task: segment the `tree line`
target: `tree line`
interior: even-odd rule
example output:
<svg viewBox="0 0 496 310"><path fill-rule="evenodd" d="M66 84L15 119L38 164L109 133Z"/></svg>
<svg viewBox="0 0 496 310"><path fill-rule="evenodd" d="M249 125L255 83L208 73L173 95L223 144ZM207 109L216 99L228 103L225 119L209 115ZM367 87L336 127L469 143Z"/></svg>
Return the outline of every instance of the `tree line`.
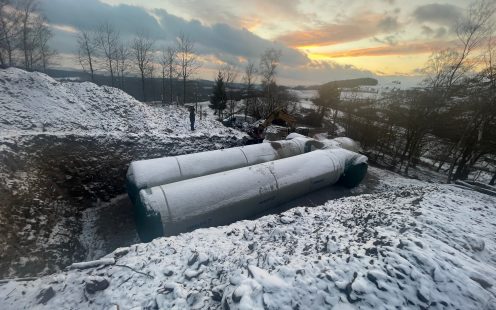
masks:
<svg viewBox="0 0 496 310"><path fill-rule="evenodd" d="M46 19L39 10L36 0L0 0L0 67L7 67L15 66L30 70L39 70L45 72L47 68L52 62L57 52L48 45L49 41L53 35L49 27Z"/></svg>
<svg viewBox="0 0 496 310"><path fill-rule="evenodd" d="M182 33L176 37L174 45L165 47L161 50L157 50L155 41L144 31L136 33L133 39L128 42L124 42L119 31L109 23L103 23L94 29L87 31L81 31L78 36L78 61L82 69L90 75L91 79L94 83L97 70L107 73L110 78L111 86L123 88L124 79L126 74L135 73L141 78L142 98L143 102L147 100L146 84L147 80L155 77L157 64L160 68L160 74L162 81L162 102L174 103L174 84L177 79L182 80L182 103L185 103L187 83L200 67L200 62L194 48L194 42L186 35Z"/></svg>
<svg viewBox="0 0 496 310"><path fill-rule="evenodd" d="M493 20L496 9L494 3L487 1L478 1L470 6L465 16L456 27L457 43L447 49L435 52L431 55L423 71L427 77L421 87L405 90L395 90L378 100L354 98L345 102L339 100L339 91L330 85L320 90L316 103L322 113L333 111L332 119L344 128L347 135L360 141L368 151L372 160L408 174L410 169L426 161L439 172L445 173L448 183L457 179L466 179L472 171L496 166L496 42ZM496 171L494 171L490 184L496 183Z"/></svg>
<svg viewBox="0 0 496 310"><path fill-rule="evenodd" d="M210 100L210 108L215 109L215 114L222 118L224 110L228 110L229 115L233 115L237 113L244 114L244 116L251 116L258 119L267 117L271 113L276 110L284 110L290 113L295 112L298 100L297 96L289 92L287 88L277 84L277 77L281 54L280 50L269 48L262 53L259 60L258 65L252 61L247 61L241 73L239 69L235 66L227 64L220 67L218 71ZM235 89L234 84L238 82L242 83L242 89ZM242 105L237 107L237 101L241 101ZM237 79L241 74L241 79Z"/></svg>

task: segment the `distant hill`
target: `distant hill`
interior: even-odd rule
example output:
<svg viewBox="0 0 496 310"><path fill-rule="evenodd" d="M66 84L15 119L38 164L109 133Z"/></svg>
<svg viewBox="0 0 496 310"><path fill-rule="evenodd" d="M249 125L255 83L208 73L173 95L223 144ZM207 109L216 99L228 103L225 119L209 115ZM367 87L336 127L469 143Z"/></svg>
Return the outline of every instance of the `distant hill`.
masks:
<svg viewBox="0 0 496 310"><path fill-rule="evenodd" d="M208 101L214 85L213 81L202 79L195 79L187 82L187 94L186 102ZM81 71L73 70L47 69L46 74L60 81L79 82L90 81L90 75ZM141 78L129 75L124 77L123 81L116 81L114 86L121 89L138 100L142 99ZM160 101L162 94L162 79L157 77L152 78L147 78L146 83L147 101ZM183 93L183 85L181 80L174 79L173 86L173 96L174 100L181 97ZM109 76L101 74L95 74L95 84L102 86L102 85L111 86L111 80ZM231 87L235 90L241 90L245 88L244 83L233 83ZM169 87L166 83L166 90L167 100L169 97ZM255 88L259 87L257 84Z"/></svg>
<svg viewBox="0 0 496 310"><path fill-rule="evenodd" d="M325 87L327 86L334 85L338 87L339 88L352 88L360 86L374 86L378 85L378 80L377 80L373 78L355 78L357 79L352 79L332 81L321 85L303 86L299 86L295 87L295 89L302 90L317 90L321 87Z"/></svg>
<svg viewBox="0 0 496 310"><path fill-rule="evenodd" d="M187 82L187 95L186 102L204 101L208 101L211 94L214 82L202 79L197 79ZM340 88L351 88L361 86L374 86L378 84L378 80L371 78L359 78L333 81L320 85L304 86L293 87L293 89L302 90L317 90L321 87L328 85L335 85ZM61 81L90 81L90 77L87 73L77 70L48 69L46 73L50 76ZM123 90L130 95L139 100L142 98L141 81L140 77L130 76L126 76L122 82L118 81L115 86ZM159 78L147 79L146 88L148 101L160 101L162 93L162 80ZM100 85L105 85L110 86L111 82L110 77L98 73L95 77L95 84ZM181 80L174 80L173 91L173 95L174 99L182 96L182 91L183 85ZM232 87L239 90L244 89L245 85L242 83L235 83ZM168 85L166 91L168 99ZM254 87L258 88L261 86L257 85Z"/></svg>

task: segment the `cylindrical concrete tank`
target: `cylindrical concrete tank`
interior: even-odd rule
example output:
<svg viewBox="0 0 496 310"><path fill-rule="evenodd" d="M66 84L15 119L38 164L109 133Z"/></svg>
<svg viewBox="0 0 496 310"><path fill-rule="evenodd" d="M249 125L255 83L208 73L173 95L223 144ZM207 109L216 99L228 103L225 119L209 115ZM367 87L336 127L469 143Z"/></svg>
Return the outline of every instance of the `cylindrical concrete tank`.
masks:
<svg viewBox="0 0 496 310"><path fill-rule="evenodd" d="M291 140L285 140L240 147L184 155L173 157L166 157L132 162L127 172L127 188L129 196L134 203L138 197L139 191L143 189L220 172L298 155L311 150L307 142L313 142L313 139L299 137Z"/></svg>
<svg viewBox="0 0 496 310"><path fill-rule="evenodd" d="M136 204L137 227L140 238L146 242L161 236L173 235L201 227L208 227L228 224L238 220L252 217L268 209L310 192L336 183L349 171L366 169L366 157L343 149L333 149L329 150L320 150L288 158L186 180L141 190L139 199Z"/></svg>

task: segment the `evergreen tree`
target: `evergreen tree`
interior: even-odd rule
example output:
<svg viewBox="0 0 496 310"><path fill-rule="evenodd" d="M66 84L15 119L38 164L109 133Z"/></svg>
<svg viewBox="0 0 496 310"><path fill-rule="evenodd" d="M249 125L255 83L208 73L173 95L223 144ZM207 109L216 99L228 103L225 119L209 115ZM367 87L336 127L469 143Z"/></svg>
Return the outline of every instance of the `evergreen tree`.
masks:
<svg viewBox="0 0 496 310"><path fill-rule="evenodd" d="M224 78L221 72L219 70L213 89L213 93L211 97L210 98L210 103L209 107L215 110L215 114L218 114L220 119L222 112L226 107L227 97L225 85Z"/></svg>
<svg viewBox="0 0 496 310"><path fill-rule="evenodd" d="M340 96L340 90L336 85L332 84L327 84L319 88L319 96L313 100L315 104L318 108L318 113L320 117L320 123L324 119L329 109L333 109L334 113L333 114L333 122L336 123L337 111L338 106L339 108Z"/></svg>

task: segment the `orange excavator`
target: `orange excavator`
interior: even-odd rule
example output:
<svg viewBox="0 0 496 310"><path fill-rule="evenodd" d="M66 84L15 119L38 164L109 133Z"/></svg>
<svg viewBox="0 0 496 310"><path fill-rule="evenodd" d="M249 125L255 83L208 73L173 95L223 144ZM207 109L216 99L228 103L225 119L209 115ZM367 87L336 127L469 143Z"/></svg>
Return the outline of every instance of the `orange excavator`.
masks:
<svg viewBox="0 0 496 310"><path fill-rule="evenodd" d="M265 134L267 127L273 124L283 126L287 126L290 132L295 131L296 118L289 114L285 111L281 109L282 110L276 110L269 114L269 116L261 123L254 127L252 131L250 132L250 136L255 139L254 143L260 143L264 140Z"/></svg>

